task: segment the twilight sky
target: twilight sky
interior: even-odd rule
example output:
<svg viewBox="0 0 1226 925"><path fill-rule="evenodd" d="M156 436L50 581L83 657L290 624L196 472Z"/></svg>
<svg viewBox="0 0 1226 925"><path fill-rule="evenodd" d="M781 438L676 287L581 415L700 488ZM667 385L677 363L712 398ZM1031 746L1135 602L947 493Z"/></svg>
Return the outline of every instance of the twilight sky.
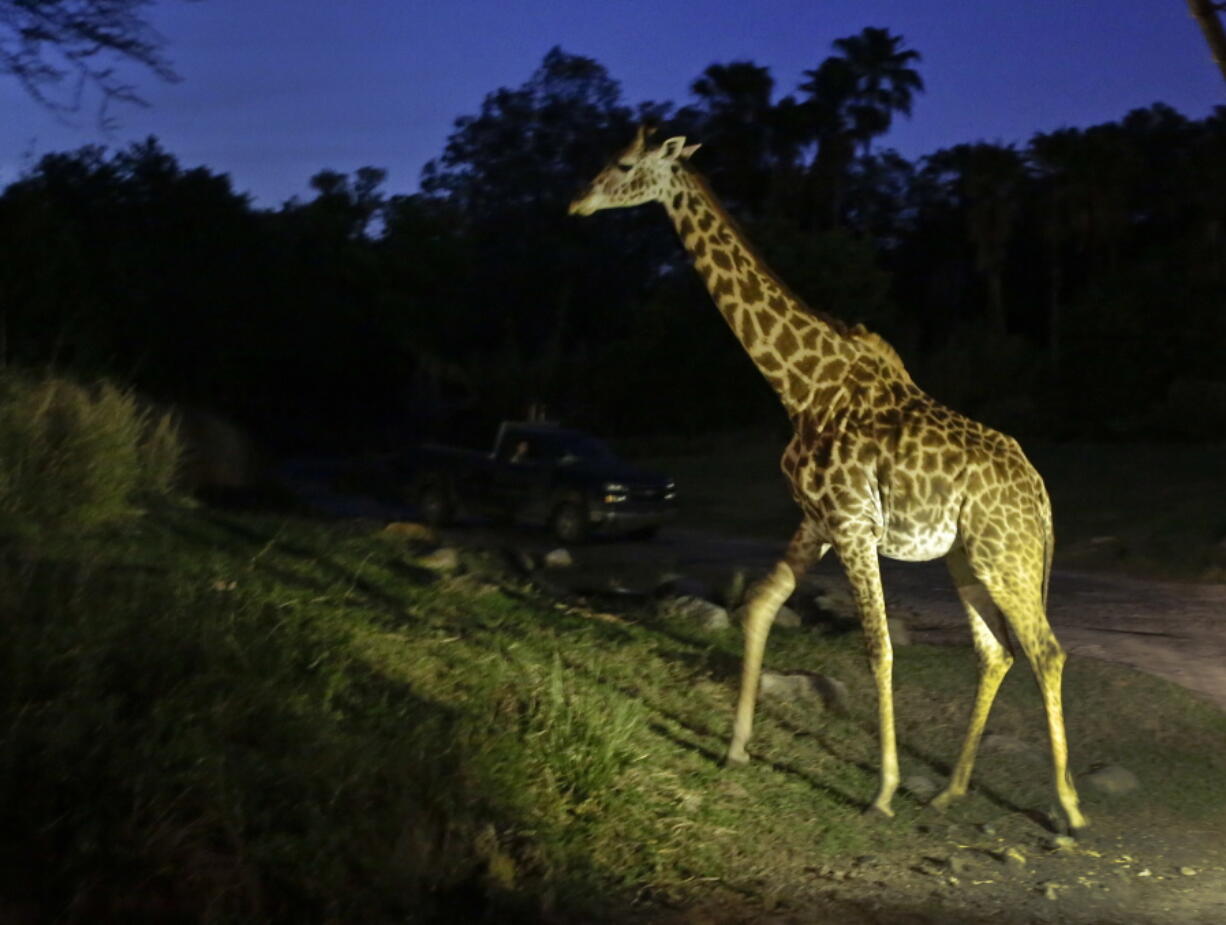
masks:
<svg viewBox="0 0 1226 925"><path fill-rule="evenodd" d="M1226 90L1184 0L511 0L160 0L151 13L183 82L169 85L136 68L124 72L152 106L116 108L120 128L109 135L99 129L88 106L70 125L38 107L11 78L0 77L0 187L15 179L32 157L93 143L115 148L154 133L185 167L201 165L230 174L237 190L252 194L261 207L275 207L294 194L309 198L308 177L324 167L348 172L366 164L389 169L388 192L413 192L423 163L440 153L455 117L477 112L487 91L523 84L552 45L599 60L622 85L624 101L689 101L688 87L709 63L748 59L772 69L778 97L794 91L803 73L831 53L830 42L869 25L887 27L924 56L918 68L927 85L910 121L902 119L881 143L912 157L967 140L1024 141L1036 131L1115 120L1136 107L1162 100L1195 119L1226 103Z"/></svg>

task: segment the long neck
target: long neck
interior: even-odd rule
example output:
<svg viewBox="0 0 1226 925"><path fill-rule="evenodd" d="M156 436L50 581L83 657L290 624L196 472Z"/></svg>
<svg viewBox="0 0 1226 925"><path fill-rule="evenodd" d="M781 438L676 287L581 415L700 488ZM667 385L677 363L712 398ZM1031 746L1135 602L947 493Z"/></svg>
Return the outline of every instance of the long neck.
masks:
<svg viewBox="0 0 1226 925"><path fill-rule="evenodd" d="M701 177L684 167L675 174L675 191L664 203L682 241L719 310L755 364L779 395L790 416L822 399L823 386L842 383L850 363L859 354L854 335L838 320L812 312L784 285L764 263Z"/></svg>

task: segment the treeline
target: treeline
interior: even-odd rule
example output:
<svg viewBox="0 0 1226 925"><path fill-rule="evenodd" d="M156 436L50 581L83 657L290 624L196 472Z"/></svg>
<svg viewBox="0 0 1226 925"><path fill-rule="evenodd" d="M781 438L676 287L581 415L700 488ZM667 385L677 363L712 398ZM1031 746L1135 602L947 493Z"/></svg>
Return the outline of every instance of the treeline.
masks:
<svg viewBox="0 0 1226 925"><path fill-rule="evenodd" d="M778 96L769 69L748 61L712 65L694 81L690 103L625 103L618 84L598 62L554 48L524 85L490 92L477 114L460 118L440 157L426 166L418 195L387 196L379 168L313 176L311 198L262 211L208 168L185 169L153 139L116 154L93 148L47 156L0 195L0 333L5 361L118 377L155 397L222 410L285 447L378 447L513 416L539 402L559 417L609 433L697 433L784 425L773 397L726 331L657 209L625 210L582 220L566 216L566 203L644 119L704 144L694 159L782 277L816 307L877 329L896 345L921 385L955 407L1012 430L1061 437L1219 437L1226 433L1226 107L1195 121L1159 103L1103 125L1036 134L1023 146L980 142L948 148L912 162L874 143L922 92L917 55L884 29L869 29L835 43L835 53L805 75L795 94Z"/></svg>

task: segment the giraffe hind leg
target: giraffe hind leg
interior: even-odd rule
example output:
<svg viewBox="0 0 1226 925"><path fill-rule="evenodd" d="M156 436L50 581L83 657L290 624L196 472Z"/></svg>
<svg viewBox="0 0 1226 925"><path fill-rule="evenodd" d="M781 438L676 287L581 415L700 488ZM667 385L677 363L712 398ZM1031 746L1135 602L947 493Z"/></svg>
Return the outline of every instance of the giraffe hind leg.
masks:
<svg viewBox="0 0 1226 925"><path fill-rule="evenodd" d="M1051 752L1053 784L1070 829L1074 831L1085 828L1089 823L1080 810L1079 799L1068 768L1068 745L1062 705L1062 676L1066 655L1050 626L1045 613L1041 581L1036 580L1020 585L988 576L985 582L994 601L1004 614L1036 677L1045 708Z"/></svg>
<svg viewBox="0 0 1226 925"><path fill-rule="evenodd" d="M942 811L955 799L966 795L979 743L998 689L1013 662L1010 639L1002 616L984 585L978 581L970 570L964 549L959 545L947 556L947 563L968 618L978 663L978 678L976 694L963 744L947 786L929 805Z"/></svg>

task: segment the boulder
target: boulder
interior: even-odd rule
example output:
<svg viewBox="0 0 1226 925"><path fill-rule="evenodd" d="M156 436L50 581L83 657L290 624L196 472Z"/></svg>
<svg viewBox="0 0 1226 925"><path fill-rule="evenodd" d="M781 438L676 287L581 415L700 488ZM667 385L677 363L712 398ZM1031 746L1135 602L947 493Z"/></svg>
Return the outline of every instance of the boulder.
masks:
<svg viewBox="0 0 1226 925"><path fill-rule="evenodd" d="M687 596L665 598L658 605L659 611L663 614L692 621L708 632L726 629L732 624L726 609L699 597Z"/></svg>
<svg viewBox="0 0 1226 925"><path fill-rule="evenodd" d="M453 547L442 547L428 554L417 559L417 564L432 571L443 573L452 573L458 571L462 565L460 551Z"/></svg>
<svg viewBox="0 0 1226 925"><path fill-rule="evenodd" d="M758 691L762 697L791 701L816 701L832 712L843 715L847 713L847 688L841 681L818 673L805 671L787 672L766 671L762 672Z"/></svg>
<svg viewBox="0 0 1226 925"><path fill-rule="evenodd" d="M1133 772L1121 766L1115 765L1108 765L1096 769L1080 778L1085 785L1101 793L1114 796L1135 791L1140 786L1139 781Z"/></svg>
<svg viewBox="0 0 1226 925"><path fill-rule="evenodd" d="M546 553L543 558L542 562L544 567L553 569L568 568L574 565L574 559L567 549L563 548L556 548Z"/></svg>
<svg viewBox="0 0 1226 925"><path fill-rule="evenodd" d="M773 626L789 628L797 628L802 625L800 617L796 612L786 605L781 605L774 619ZM744 625L747 610L747 606L740 606L733 613L733 618L739 625Z"/></svg>
<svg viewBox="0 0 1226 925"><path fill-rule="evenodd" d="M424 524L413 522L395 521L385 525L380 534L389 539L400 540L413 544L437 546L439 541L438 532L433 528Z"/></svg>

